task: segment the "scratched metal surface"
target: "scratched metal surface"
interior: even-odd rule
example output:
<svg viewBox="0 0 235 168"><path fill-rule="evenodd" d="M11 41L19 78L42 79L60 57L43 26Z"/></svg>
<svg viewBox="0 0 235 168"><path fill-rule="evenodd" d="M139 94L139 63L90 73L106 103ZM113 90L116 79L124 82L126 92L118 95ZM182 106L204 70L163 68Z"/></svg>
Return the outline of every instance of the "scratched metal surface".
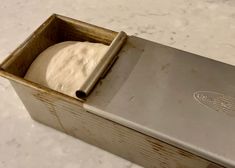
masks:
<svg viewBox="0 0 235 168"><path fill-rule="evenodd" d="M21 99L32 118L42 123L80 139L88 143L108 151L147 168L154 168L158 167L165 168L222 168L222 167L207 160L199 157L191 153L170 145L164 142L141 133L99 116L91 113L82 108L79 102L74 102L67 100L60 96L51 95L51 92L46 92L42 90L33 88L11 80L11 82L14 88Z"/></svg>
<svg viewBox="0 0 235 168"><path fill-rule="evenodd" d="M235 148L233 148L235 141L235 135L234 131L235 125L235 106L234 102L235 92L235 81L234 77L235 71L235 67L172 48L135 37L129 37L127 43L119 54L119 58L107 76L96 87L84 105L85 108L103 115L113 120L132 128L165 141L226 166L231 167L235 167Z"/></svg>

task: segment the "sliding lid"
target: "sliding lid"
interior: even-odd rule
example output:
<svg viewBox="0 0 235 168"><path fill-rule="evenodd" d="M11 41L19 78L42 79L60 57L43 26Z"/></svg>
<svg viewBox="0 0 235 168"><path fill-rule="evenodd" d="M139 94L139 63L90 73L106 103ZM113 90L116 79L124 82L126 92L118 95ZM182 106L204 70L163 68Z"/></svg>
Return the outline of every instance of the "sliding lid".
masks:
<svg viewBox="0 0 235 168"><path fill-rule="evenodd" d="M234 130L235 126L235 67L230 65L199 56L135 37L130 36L124 46L118 54L119 58L112 68L108 75L100 82L88 98L84 103L84 107L88 110L139 131L169 143L226 166L235 166L235 134Z"/></svg>

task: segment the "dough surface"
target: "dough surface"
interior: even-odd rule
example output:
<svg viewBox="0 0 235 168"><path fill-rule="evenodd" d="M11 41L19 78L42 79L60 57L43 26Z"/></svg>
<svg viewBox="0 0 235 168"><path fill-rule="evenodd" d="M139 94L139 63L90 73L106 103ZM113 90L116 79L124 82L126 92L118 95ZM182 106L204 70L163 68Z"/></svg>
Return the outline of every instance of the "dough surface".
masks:
<svg viewBox="0 0 235 168"><path fill-rule="evenodd" d="M98 43L68 41L56 44L48 48L38 55L29 68L24 78L31 81L42 85L71 96L76 97L75 93L81 86L83 84L94 69L97 64L101 59L104 55L108 48L106 45Z"/></svg>

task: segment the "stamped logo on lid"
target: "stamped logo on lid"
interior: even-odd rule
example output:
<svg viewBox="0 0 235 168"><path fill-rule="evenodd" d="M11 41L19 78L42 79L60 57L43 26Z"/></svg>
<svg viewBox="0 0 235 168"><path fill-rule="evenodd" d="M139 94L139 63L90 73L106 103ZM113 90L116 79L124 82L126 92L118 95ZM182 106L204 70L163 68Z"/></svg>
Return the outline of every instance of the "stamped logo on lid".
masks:
<svg viewBox="0 0 235 168"><path fill-rule="evenodd" d="M235 117L235 98L219 93L210 91L198 91L193 94L193 95L195 99L196 100L201 104L209 108L219 112L223 112L231 116Z"/></svg>

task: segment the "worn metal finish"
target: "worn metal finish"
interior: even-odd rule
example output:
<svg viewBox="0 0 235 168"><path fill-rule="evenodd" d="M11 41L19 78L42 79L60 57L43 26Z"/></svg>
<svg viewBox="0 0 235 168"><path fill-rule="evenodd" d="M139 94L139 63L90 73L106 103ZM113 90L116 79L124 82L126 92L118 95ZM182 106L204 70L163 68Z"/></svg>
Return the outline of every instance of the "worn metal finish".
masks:
<svg viewBox="0 0 235 168"><path fill-rule="evenodd" d="M42 91L44 90L33 89L13 81L11 81L14 88L29 112L32 118L42 123L55 128L91 144L111 152L129 160L149 168L207 168L211 166L215 168L220 168L220 166L214 164L189 152L175 147L156 139L131 129L87 111L77 102L72 102L68 100L64 100L63 97L51 95L52 94Z"/></svg>
<svg viewBox="0 0 235 168"><path fill-rule="evenodd" d="M118 34L112 42L109 47L107 51L95 68L88 78L78 91L77 90L76 95L77 97L82 99L87 97L87 96L101 77L105 75L102 75L109 69L112 64L117 58L117 54L123 45L127 37L126 33L121 31Z"/></svg>
<svg viewBox="0 0 235 168"><path fill-rule="evenodd" d="M235 82L234 77L235 71L235 67L190 53L185 52L146 40L135 37L129 37L124 47L119 54L119 58L113 67L111 71L102 82L102 85L98 85L84 104L85 108L104 115L112 120L151 136L181 148L228 167L235 167L235 148L233 148L235 141L235 135L234 131L235 125Z"/></svg>
<svg viewBox="0 0 235 168"><path fill-rule="evenodd" d="M204 168L228 166L233 168L233 155L217 155L226 150L219 146L222 138L215 139L218 131L229 131L221 134L227 138L232 138L233 118L223 113L212 110L225 108L208 108L201 104L207 101L199 91L207 90L219 92L223 95L233 97L233 85L231 76L234 71L233 67L158 44L135 37L129 36L125 45L118 54L118 59L104 79L100 81L85 102L71 97L23 79L27 68L42 50L55 43L67 40L85 40L110 44L118 33L61 16L53 15L29 38L5 60L1 66L0 75L10 80L17 93L33 119L76 137L146 167L152 168L156 167L169 168ZM231 147L232 139L225 139L226 143ZM52 27L56 28L55 35L51 35ZM222 80L218 77L222 72L225 73ZM228 103L225 109L233 109ZM216 98L216 102L220 102L223 98ZM231 148L228 154L232 154L233 150ZM37 45L45 40L45 44ZM194 99L196 96L201 103ZM223 123L222 126L216 123ZM213 152L212 147L216 147Z"/></svg>

